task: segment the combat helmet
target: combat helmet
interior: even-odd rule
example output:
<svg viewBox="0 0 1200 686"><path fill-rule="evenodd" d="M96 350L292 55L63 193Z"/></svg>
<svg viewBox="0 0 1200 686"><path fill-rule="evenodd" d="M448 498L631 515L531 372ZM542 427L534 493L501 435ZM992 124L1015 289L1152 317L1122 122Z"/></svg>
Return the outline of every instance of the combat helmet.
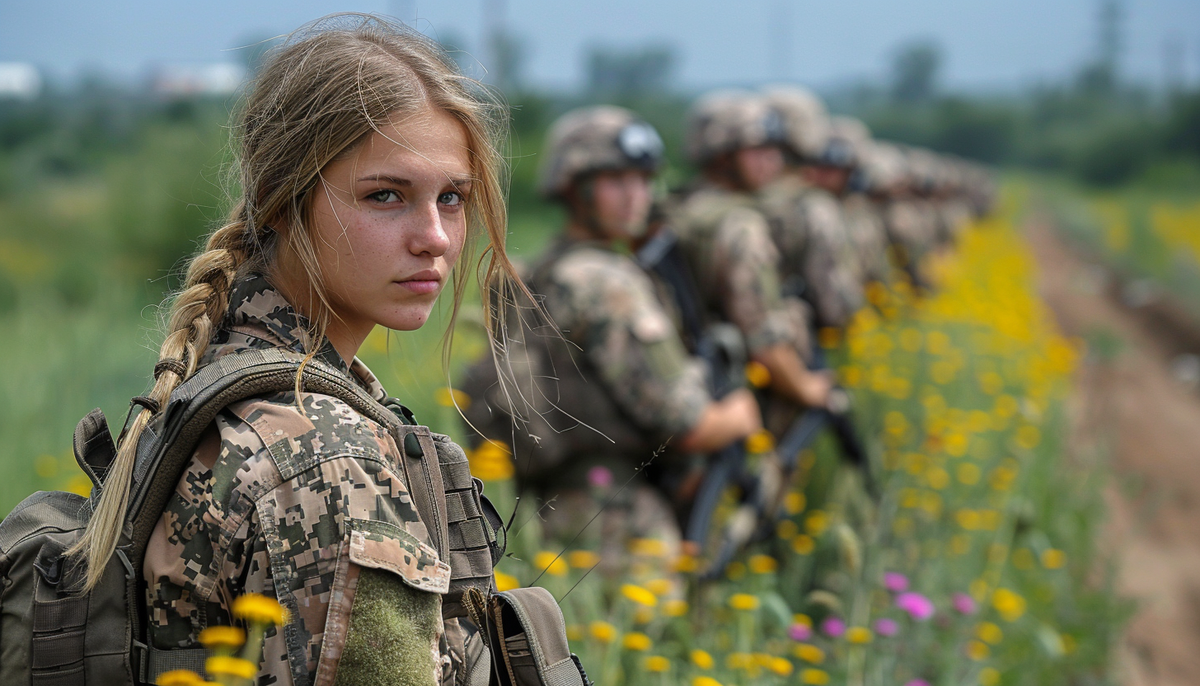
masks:
<svg viewBox="0 0 1200 686"><path fill-rule="evenodd" d="M783 123L787 147L792 154L802 161L824 163L827 152L831 132L829 115L824 104L817 96L807 89L797 85L788 84L771 86L764 89L765 97L770 107L778 113Z"/></svg>
<svg viewBox="0 0 1200 686"><path fill-rule="evenodd" d="M548 135L537 188L543 197L550 199L562 198L575 180L584 175L604 171L634 169L656 172L663 160L664 145L656 129L628 110L613 106L596 106L574 110L560 117L552 126Z"/></svg>
<svg viewBox="0 0 1200 686"><path fill-rule="evenodd" d="M782 145L786 143L783 123L779 114L769 106L765 98L748 91L725 90L708 94L694 104L688 115L686 146L687 156L695 163L703 165L722 155L739 149L776 144Z"/></svg>

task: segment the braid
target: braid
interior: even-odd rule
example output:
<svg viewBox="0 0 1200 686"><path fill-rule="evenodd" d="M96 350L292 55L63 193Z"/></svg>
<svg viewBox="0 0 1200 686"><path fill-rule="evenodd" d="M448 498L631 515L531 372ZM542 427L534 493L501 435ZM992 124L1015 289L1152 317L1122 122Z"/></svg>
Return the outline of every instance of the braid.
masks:
<svg viewBox="0 0 1200 686"><path fill-rule="evenodd" d="M212 233L206 243L205 250L192 259L187 270L183 289L174 297L168 316L168 332L160 348L159 362L155 367L155 384L147 395L161 407L165 406L172 392L187 378L194 374L215 329L225 316L229 305L230 291L238 270L249 258L250 233L243 203L233 210L229 222ZM121 442L100 494L99 501L84 533L68 553L74 556L83 555L87 563L84 591L90 591L99 583L108 561L116 548L127 510L138 441L154 413L141 407Z"/></svg>

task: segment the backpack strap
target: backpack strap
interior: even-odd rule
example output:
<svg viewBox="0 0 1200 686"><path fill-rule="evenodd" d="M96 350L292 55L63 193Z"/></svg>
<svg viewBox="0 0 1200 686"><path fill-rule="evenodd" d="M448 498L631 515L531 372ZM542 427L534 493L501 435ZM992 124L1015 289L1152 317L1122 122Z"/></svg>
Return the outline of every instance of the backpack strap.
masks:
<svg viewBox="0 0 1200 686"><path fill-rule="evenodd" d="M526 587L493 594L488 604L488 620L489 646L496 664L495 672L501 686L591 686L592 682L587 677L577 657L570 652L566 634L565 622L559 605L549 591L541 587Z"/></svg>

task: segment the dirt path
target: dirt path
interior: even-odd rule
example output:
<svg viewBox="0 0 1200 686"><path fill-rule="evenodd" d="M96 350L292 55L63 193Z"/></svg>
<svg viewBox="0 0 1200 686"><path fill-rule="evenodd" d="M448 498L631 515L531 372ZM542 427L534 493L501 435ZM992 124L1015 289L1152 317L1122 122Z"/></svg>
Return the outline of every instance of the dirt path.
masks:
<svg viewBox="0 0 1200 686"><path fill-rule="evenodd" d="M1120 659L1122 682L1128 686L1193 686L1200 683L1200 395L1182 385L1171 373L1171 361L1180 351L1180 337L1167 336L1118 301L1106 287L1104 270L1072 253L1041 221L1033 220L1026 229L1040 265L1042 293L1066 334L1107 341L1116 354L1092 357L1082 366L1074 407L1075 444L1083 453L1095 448L1109 454L1116 474L1108 496L1111 517L1105 545L1116 552L1120 565L1118 588L1139 603L1124 639Z"/></svg>

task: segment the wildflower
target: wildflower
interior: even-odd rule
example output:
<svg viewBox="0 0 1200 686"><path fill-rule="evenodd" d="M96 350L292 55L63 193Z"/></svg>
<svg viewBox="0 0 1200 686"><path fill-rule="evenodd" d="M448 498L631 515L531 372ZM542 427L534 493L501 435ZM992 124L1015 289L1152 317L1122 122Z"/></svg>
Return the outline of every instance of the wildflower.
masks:
<svg viewBox="0 0 1200 686"><path fill-rule="evenodd" d="M204 686L207 682L196 673L189 670L172 670L159 675L156 681L157 686Z"/></svg>
<svg viewBox="0 0 1200 686"><path fill-rule="evenodd" d="M845 635L847 641L852 644L864 645L870 643L873 639L873 635L870 629L859 626L855 626L846 630Z"/></svg>
<svg viewBox="0 0 1200 686"><path fill-rule="evenodd" d="M773 573L777 570L778 564L774 557L766 555L758 554L751 557L748 562L749 569L752 573L761 574Z"/></svg>
<svg viewBox="0 0 1200 686"><path fill-rule="evenodd" d="M228 656L214 656L206 659L205 668L209 675L217 677L226 676L241 679L252 679L258 672L257 665L244 659Z"/></svg>
<svg viewBox="0 0 1200 686"><path fill-rule="evenodd" d="M999 682L1000 678L1000 674L998 670L992 667L986 667L979 672L978 679L980 686L996 686Z"/></svg>
<svg viewBox="0 0 1200 686"><path fill-rule="evenodd" d="M769 430L762 429L749 436L745 441L745 450L751 454L761 454L766 453L774 449L775 445L775 439Z"/></svg>
<svg viewBox="0 0 1200 686"><path fill-rule="evenodd" d="M947 471L940 467L935 467L926 473L926 479L930 487L936 490L941 490L947 487L950 481L950 477Z"/></svg>
<svg viewBox="0 0 1200 686"><path fill-rule="evenodd" d="M783 519L776 525L776 535L781 539L786 540L790 540L796 536L799 532L799 527L795 522L789 519Z"/></svg>
<svg viewBox="0 0 1200 686"><path fill-rule="evenodd" d="M802 671L801 676L802 683L817 686L822 686L829 683L830 678L828 674L822 670L813 668L809 668Z"/></svg>
<svg viewBox="0 0 1200 686"><path fill-rule="evenodd" d="M498 481L512 478L514 471L514 467L511 457L511 450L503 443L491 440L487 440L468 455L471 472L476 476L485 481Z"/></svg>
<svg viewBox="0 0 1200 686"><path fill-rule="evenodd" d="M791 546L794 552L800 555L807 555L812 553L815 548L815 542L813 538L805 534L799 534L791 540Z"/></svg>
<svg viewBox="0 0 1200 686"><path fill-rule="evenodd" d="M635 609L634 618L634 622L639 625L643 625L647 624L653 620L655 616L654 610L647 607L639 607Z"/></svg>
<svg viewBox="0 0 1200 686"><path fill-rule="evenodd" d="M797 624L801 624L811 629L813 625L811 618L807 615L802 613L793 614L792 619L793 623Z"/></svg>
<svg viewBox="0 0 1200 686"><path fill-rule="evenodd" d="M621 586L621 593L628 599L645 607L653 607L657 606L658 601L654 593L643 587L632 584L625 584Z"/></svg>
<svg viewBox="0 0 1200 686"><path fill-rule="evenodd" d="M616 630L614 626L607 622L598 620L590 623L589 628L590 635L595 639L603 643L609 643L616 637Z"/></svg>
<svg viewBox="0 0 1200 686"><path fill-rule="evenodd" d="M811 627L804 624L794 623L789 627L788 634L791 639L798 642L801 642L809 640L813 634Z"/></svg>
<svg viewBox="0 0 1200 686"><path fill-rule="evenodd" d="M442 387L435 390L435 402L439 405L445 407L457 407L463 410L468 409L471 403L471 399L469 395L460 390L447 387Z"/></svg>
<svg viewBox="0 0 1200 686"><path fill-rule="evenodd" d="M689 656L692 663L698 668L707 670L712 668L714 664L714 661L711 655L706 651L699 649L693 649Z"/></svg>
<svg viewBox="0 0 1200 686"><path fill-rule="evenodd" d="M497 589L502 592L521 587L517 578L496 569L494 576Z"/></svg>
<svg viewBox="0 0 1200 686"><path fill-rule="evenodd" d="M794 667L790 661L781 657L775 657L770 660L770 664L768 666L771 671L780 676L789 676L793 671Z"/></svg>
<svg viewBox="0 0 1200 686"><path fill-rule="evenodd" d="M210 650L228 649L235 650L241 647L244 643L246 638L245 631L239 628L224 626L213 626L203 630L198 637L201 644Z"/></svg>
<svg viewBox="0 0 1200 686"><path fill-rule="evenodd" d="M754 595L743 593L735 593L730 597L729 602L730 607L736 610L749 611L755 610L759 607L760 603L759 599Z"/></svg>
<svg viewBox="0 0 1200 686"><path fill-rule="evenodd" d="M589 485L594 488L603 489L607 489L612 485L613 479L612 471L605 467L597 465L590 468L587 473L587 480Z"/></svg>
<svg viewBox="0 0 1200 686"><path fill-rule="evenodd" d="M568 564L572 567L578 569L590 569L598 564L600 560L598 553L588 550L576 550L570 552L567 556Z"/></svg>
<svg viewBox="0 0 1200 686"><path fill-rule="evenodd" d="M793 654L798 658L811 664L821 664L825 658L825 654L823 650L816 646L809 644L799 644L793 650Z"/></svg>
<svg viewBox="0 0 1200 686"><path fill-rule="evenodd" d="M784 506L788 514L794 515L799 513L804 510L806 503L806 499L803 493L792 491L785 496Z"/></svg>
<svg viewBox="0 0 1200 686"><path fill-rule="evenodd" d="M665 657L656 655L647 657L645 661L645 666L648 671L654 673L662 673L668 671L670 668L670 660Z"/></svg>
<svg viewBox="0 0 1200 686"><path fill-rule="evenodd" d="M931 686L927 680L921 679L914 679L907 682L904 686Z"/></svg>
<svg viewBox="0 0 1200 686"><path fill-rule="evenodd" d="M890 618L879 618L874 625L875 632L881 636L888 637L895 636L898 632L899 627L896 621Z"/></svg>
<svg viewBox="0 0 1200 686"><path fill-rule="evenodd" d="M288 612L275 600L258 594L250 593L238 597L233 601L232 609L234 616L247 622L280 625L286 624L288 618Z"/></svg>
<svg viewBox="0 0 1200 686"><path fill-rule="evenodd" d="M645 633L639 632L628 632L623 639L622 644L625 649L634 651L643 652L649 649L652 645L652 640Z"/></svg>
<svg viewBox="0 0 1200 686"><path fill-rule="evenodd" d="M821 631L828 636L835 638L842 636L847 628L844 621L837 617L831 616L822 621L821 626Z"/></svg>
<svg viewBox="0 0 1200 686"><path fill-rule="evenodd" d="M691 681L691 686L722 686L722 684L713 678L705 676L697 676Z"/></svg>
<svg viewBox="0 0 1200 686"><path fill-rule="evenodd" d="M1026 607L1026 602L1023 597L1008 589L1002 588L997 588L992 597L993 606L1005 621L1013 622L1024 614Z"/></svg>
<svg viewBox="0 0 1200 686"><path fill-rule="evenodd" d="M897 572L884 572L884 587L889 591L896 593L906 591L909 583L906 576Z"/></svg>
<svg viewBox="0 0 1200 686"><path fill-rule="evenodd" d="M981 622L976 629L976 634L978 638L986 643L993 645L1000 643L1003 639L1003 632L1000 627L993 623L989 622Z"/></svg>
<svg viewBox="0 0 1200 686"><path fill-rule="evenodd" d="M1043 566L1048 569L1059 569L1065 565L1065 553L1061 550L1051 548L1042 552L1041 557L1041 561Z"/></svg>
<svg viewBox="0 0 1200 686"><path fill-rule="evenodd" d="M1035 447L1039 444L1041 437L1040 431L1036 426L1026 425L1017 430L1016 443L1022 448L1029 450Z"/></svg>
<svg viewBox="0 0 1200 686"><path fill-rule="evenodd" d="M927 620L934 614L935 608L931 600L919 593L913 592L905 592L897 596L896 601L896 607L908 613L914 620L923 621Z"/></svg>
<svg viewBox="0 0 1200 686"><path fill-rule="evenodd" d="M539 570L543 570L547 573L553 576L565 576L568 571L568 566L566 561L560 555L550 551L541 551L536 554L534 560L534 567Z"/></svg>
<svg viewBox="0 0 1200 686"><path fill-rule="evenodd" d="M635 555L650 557L666 557L668 552L667 546L665 542L659 539L649 538L637 538L630 541L629 548L631 552Z"/></svg>
<svg viewBox="0 0 1200 686"><path fill-rule="evenodd" d="M805 528L808 533L813 536L819 536L829 526L829 519L827 514L819 510L815 510L808 515L805 520Z"/></svg>
<svg viewBox="0 0 1200 686"><path fill-rule="evenodd" d="M966 649L966 653L969 658L976 661L981 661L988 658L990 651L989 647L981 641L977 640L972 640L967 643Z"/></svg>
<svg viewBox="0 0 1200 686"><path fill-rule="evenodd" d="M671 599L664 602L663 614L668 617L679 617L687 614L689 607L687 601L679 599Z"/></svg>
<svg viewBox="0 0 1200 686"><path fill-rule="evenodd" d="M697 558L691 555L683 554L676 559L673 566L674 571L682 573L689 573L697 571L699 564Z"/></svg>
<svg viewBox="0 0 1200 686"><path fill-rule="evenodd" d="M771 374L768 368L759 362L752 361L745 365L744 370L745 378L750 385L755 388L765 388L770 385L771 379Z"/></svg>
<svg viewBox="0 0 1200 686"><path fill-rule="evenodd" d="M952 605L955 610L964 615L973 615L976 611L976 605L974 600L970 595L959 592L952 595Z"/></svg>

